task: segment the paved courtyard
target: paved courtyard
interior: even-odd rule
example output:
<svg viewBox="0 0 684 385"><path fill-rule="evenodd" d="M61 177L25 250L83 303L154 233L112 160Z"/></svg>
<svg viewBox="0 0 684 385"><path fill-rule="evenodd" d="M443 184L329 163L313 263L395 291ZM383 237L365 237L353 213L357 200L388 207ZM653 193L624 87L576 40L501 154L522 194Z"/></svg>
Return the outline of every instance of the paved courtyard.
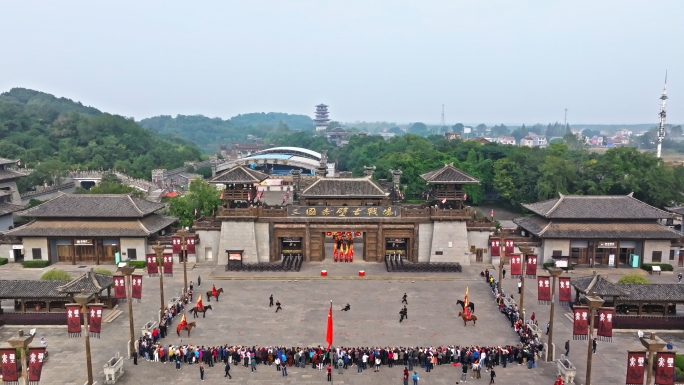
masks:
<svg viewBox="0 0 684 385"><path fill-rule="evenodd" d="M466 267L462 273L387 273L383 265L361 263L352 264L306 263L300 273L227 273L218 268L198 265L188 269L188 279L197 282L197 277L202 276L202 287L194 293L210 290L212 283L227 290L218 302L203 302L214 307L205 318L196 319L198 326L189 338L183 332L180 338L173 333L163 341L168 344L216 345L266 345L308 346L325 344L326 318L330 299L334 305L334 346L419 346L455 344L466 345L491 345L514 344L518 341L512 328L498 311L488 287L478 276L483 266ZM38 327L38 337L44 336L49 344L50 358L44 368L42 384L83 384L86 380L82 338L68 339L65 327ZM626 350L640 348L635 331L616 333L612 343L600 343L594 359L593 384L624 384ZM325 374L316 370L293 368L285 379L273 368L260 367L254 375L242 367L234 367L230 381L223 377L222 366L208 367L204 378L210 383L220 382L280 384L325 383ZM200 378L197 366L183 366L179 372L170 364L153 363L140 360L138 367L126 360L124 377L117 383L126 384L192 383ZM127 308L124 303L124 313L111 323L104 323L101 339L91 339L94 373L99 384L103 383L102 367L105 361L118 352L125 356L129 332ZM497 369L497 384L552 384L556 373L556 365L540 362L538 368L531 370L516 365ZM159 279L144 277L142 303L133 303L137 337L145 321L156 319L159 302ZM401 369L383 367L379 374L368 370L359 376L354 368L333 377L336 384L401 384ZM428 373L419 370L420 384L454 384L460 376L460 368L445 366ZM476 304L477 326L464 327L462 320L455 318L460 308L455 301L462 298L468 285L471 298ZM577 384L584 383L587 341L571 341L570 359L578 368ZM568 309L557 305L555 342L561 347L571 336L571 322L565 315ZM536 312L540 325L545 325L548 315L548 306L537 305L535 285L527 285L526 313ZM42 272L9 265L0 267L2 277L37 278ZM175 277L164 279L167 299L181 291L183 277L182 270L176 270ZM398 322L403 292L408 294L408 321ZM659 333L660 337L684 347L683 335ZM282 302L283 311L276 313L268 305L269 294ZM19 328L3 326L0 330L0 340L4 341ZM505 279L505 290L518 298L515 281ZM85 270L74 266L59 266L76 276ZM360 268L367 272L367 278L359 278L356 273ZM344 313L339 309L348 302L352 310ZM321 268L330 271L327 278L319 277ZM675 278L664 275L655 279L664 281Z"/></svg>

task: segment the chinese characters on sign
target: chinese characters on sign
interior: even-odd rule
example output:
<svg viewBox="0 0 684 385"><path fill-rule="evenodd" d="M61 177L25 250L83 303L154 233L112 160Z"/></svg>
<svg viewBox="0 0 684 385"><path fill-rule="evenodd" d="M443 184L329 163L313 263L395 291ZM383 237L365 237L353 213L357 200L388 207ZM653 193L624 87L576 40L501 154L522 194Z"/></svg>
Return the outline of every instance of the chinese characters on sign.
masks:
<svg viewBox="0 0 684 385"><path fill-rule="evenodd" d="M102 318L103 306L102 304L93 304L89 306L89 331L91 336L94 337L99 338L101 329Z"/></svg>
<svg viewBox="0 0 684 385"><path fill-rule="evenodd" d="M550 277L538 277L538 302L541 304L549 304L551 300L550 287Z"/></svg>
<svg viewBox="0 0 684 385"><path fill-rule="evenodd" d="M81 336L81 318L80 311L81 307L77 304L66 304L67 318L68 334L70 338L79 337Z"/></svg>
<svg viewBox="0 0 684 385"><path fill-rule="evenodd" d="M628 354L628 363L626 381L626 385L643 385L644 382L645 364L646 353L642 351L629 351Z"/></svg>
<svg viewBox="0 0 684 385"><path fill-rule="evenodd" d="M18 381L18 376L15 349L0 349L0 354L2 366L1 367L2 378L4 382Z"/></svg>
<svg viewBox="0 0 684 385"><path fill-rule="evenodd" d="M288 206L288 217L322 217L345 218L368 218L401 217L401 212L399 206L318 206L314 207L300 206Z"/></svg>
<svg viewBox="0 0 684 385"><path fill-rule="evenodd" d="M40 348L29 348L28 357L29 357L28 366L28 378L29 384L36 384L40 381L43 362L44 361L45 353L46 348L42 347Z"/></svg>
<svg viewBox="0 0 684 385"><path fill-rule="evenodd" d="M574 312L573 335L573 339L578 340L586 340L588 337L588 321L589 312L587 307L583 307L575 306L573 310Z"/></svg>

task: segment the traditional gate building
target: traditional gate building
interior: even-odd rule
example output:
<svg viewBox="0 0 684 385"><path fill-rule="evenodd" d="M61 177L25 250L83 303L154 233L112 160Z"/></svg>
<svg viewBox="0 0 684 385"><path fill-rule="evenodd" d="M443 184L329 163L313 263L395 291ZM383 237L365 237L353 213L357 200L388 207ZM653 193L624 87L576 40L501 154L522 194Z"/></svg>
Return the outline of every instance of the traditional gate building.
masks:
<svg viewBox="0 0 684 385"><path fill-rule="evenodd" d="M252 203L257 193L253 185L266 179L267 175L243 166L235 166L209 181L224 190L222 196L224 203L215 219L196 221L194 228L201 242L197 251L198 261L207 260L215 255L219 265L228 262L228 251L242 250L242 261L250 263L279 261L286 255L302 255L305 261L333 260L342 247L346 253L353 253L355 261L382 262L388 256L419 262L456 262L467 265L486 254L488 237L496 230L490 219L474 219L471 210L462 203L467 198L462 185L480 183L477 179L449 164L422 176L431 187L430 202L423 205L402 205L399 186L402 171L390 170L391 180L373 180L375 167L366 167L365 177L326 177L327 165L322 161L314 176L303 176L300 170L292 170L292 190L287 192L284 201L293 202L280 206L268 206Z"/></svg>

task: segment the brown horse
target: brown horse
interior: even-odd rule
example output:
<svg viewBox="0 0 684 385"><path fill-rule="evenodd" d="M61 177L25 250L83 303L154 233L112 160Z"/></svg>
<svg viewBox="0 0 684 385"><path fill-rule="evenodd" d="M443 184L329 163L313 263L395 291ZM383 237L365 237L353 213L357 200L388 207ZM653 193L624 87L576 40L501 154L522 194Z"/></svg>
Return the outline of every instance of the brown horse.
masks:
<svg viewBox="0 0 684 385"><path fill-rule="evenodd" d="M213 310L211 305L206 305L208 306L203 306L203 309L199 309L196 307L194 307L189 311L193 313L193 318L197 318L197 315L200 311L203 315L203 317L204 319L206 315L206 311L211 310Z"/></svg>
<svg viewBox="0 0 684 385"><path fill-rule="evenodd" d="M188 333L188 338L190 335L190 333L192 329L196 327L196 322L187 322L186 325L185 324L182 328L180 325L178 325L177 330L177 335L180 336L180 331L182 330L186 330Z"/></svg>
<svg viewBox="0 0 684 385"><path fill-rule="evenodd" d="M218 288L220 289L217 289L216 300L217 302L219 297L224 291L224 289L223 288ZM206 292L206 296L209 303L212 296L213 296L213 292L211 290Z"/></svg>
<svg viewBox="0 0 684 385"><path fill-rule="evenodd" d="M460 312L459 311L458 316L462 318L464 322L464 327L467 326L467 322L472 321L474 327L476 324L477 318L478 317L473 314L470 315L470 319L466 319L466 314L462 313L464 312Z"/></svg>

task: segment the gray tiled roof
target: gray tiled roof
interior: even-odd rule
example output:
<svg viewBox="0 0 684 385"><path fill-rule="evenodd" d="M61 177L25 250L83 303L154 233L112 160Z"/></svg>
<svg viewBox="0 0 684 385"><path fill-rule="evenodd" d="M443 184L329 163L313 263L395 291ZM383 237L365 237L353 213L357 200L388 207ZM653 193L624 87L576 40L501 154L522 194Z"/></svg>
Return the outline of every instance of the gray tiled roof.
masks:
<svg viewBox="0 0 684 385"><path fill-rule="evenodd" d="M38 219L25 225L5 232L6 235L21 237L51 236L57 237L146 237L160 230L169 225L174 223L177 219L172 217L167 217L153 214L141 219L82 220L66 220Z"/></svg>
<svg viewBox="0 0 684 385"><path fill-rule="evenodd" d="M12 299L15 298L37 298L41 299L46 298L67 298L67 294L58 291L57 287L66 284L71 281L51 280L44 281L38 280L0 280L0 298Z"/></svg>
<svg viewBox="0 0 684 385"><path fill-rule="evenodd" d="M672 218L673 215L636 199L632 195L608 196L588 196L566 195L561 194L559 198L530 204L523 204L523 207L543 217L552 219L556 218L577 219L657 219Z"/></svg>
<svg viewBox="0 0 684 385"><path fill-rule="evenodd" d="M684 215L684 206L675 206L673 207L665 207L665 209L669 211L680 215Z"/></svg>
<svg viewBox="0 0 684 385"><path fill-rule="evenodd" d="M8 203L0 203L0 216L12 213L24 209L25 206L21 205L17 205Z"/></svg>
<svg viewBox="0 0 684 385"><path fill-rule="evenodd" d="M551 220L545 219L538 216L531 217L515 218L513 222L533 234L541 238L592 238L615 239L680 239L684 238L684 233L671 229L656 222L605 222L575 221Z"/></svg>
<svg viewBox="0 0 684 385"><path fill-rule="evenodd" d="M88 294L100 293L100 292L113 284L113 277L110 275L95 273L91 270L90 270L74 280L64 283L56 288L59 292L72 294L79 293L83 290Z"/></svg>
<svg viewBox="0 0 684 385"><path fill-rule="evenodd" d="M372 180L370 176L359 178L320 178L304 190L300 196L304 198L309 197L386 197L389 193Z"/></svg>
<svg viewBox="0 0 684 385"><path fill-rule="evenodd" d="M676 284L620 284L619 287L629 292L629 295L620 299L627 301L647 301L662 302L666 301L679 302L684 302L684 285Z"/></svg>
<svg viewBox="0 0 684 385"><path fill-rule="evenodd" d="M6 169L0 168L0 180L8 180L15 179L23 177L27 176L26 175L20 172L15 171L10 169Z"/></svg>
<svg viewBox="0 0 684 385"><path fill-rule="evenodd" d="M27 217L80 218L141 218L158 210L166 206L165 204L152 202L126 195L104 194L100 195L96 194L63 194L63 195L17 214Z"/></svg>
<svg viewBox="0 0 684 385"><path fill-rule="evenodd" d="M420 175L420 177L428 183L432 183L436 184L441 183L466 184L478 184L481 182L474 177L454 167L452 162L451 164L446 164L441 168Z"/></svg>
<svg viewBox="0 0 684 385"><path fill-rule="evenodd" d="M582 293L591 295L595 292L599 297L610 296L626 296L629 294L628 290L621 285L614 284L601 275L593 275L593 276L574 278L571 279L571 285Z"/></svg>
<svg viewBox="0 0 684 385"><path fill-rule="evenodd" d="M5 158L0 158L0 165L15 164L17 164L18 160L14 160Z"/></svg>
<svg viewBox="0 0 684 385"><path fill-rule="evenodd" d="M212 178L208 183L234 184L238 183L247 184L259 183L268 178L270 176L257 170L253 170L247 167L241 166L236 166Z"/></svg>

